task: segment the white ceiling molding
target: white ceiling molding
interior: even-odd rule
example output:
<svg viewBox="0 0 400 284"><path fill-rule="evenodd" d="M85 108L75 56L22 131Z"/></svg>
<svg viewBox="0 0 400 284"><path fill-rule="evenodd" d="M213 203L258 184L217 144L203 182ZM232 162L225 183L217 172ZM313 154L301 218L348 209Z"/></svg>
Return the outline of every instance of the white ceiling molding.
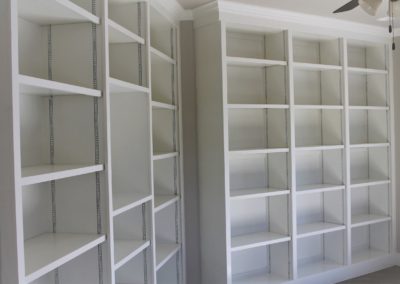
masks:
<svg viewBox="0 0 400 284"><path fill-rule="evenodd" d="M387 29L388 28L371 25L336 19L313 15L270 8L228 1L220 0L202 6L193 10L193 14L196 27L220 20L230 24L235 24L235 23L261 27L266 26L279 29L290 29L301 32L306 32L312 30L313 33L319 33L325 35L340 36L356 38L362 40L385 41L391 39Z"/></svg>

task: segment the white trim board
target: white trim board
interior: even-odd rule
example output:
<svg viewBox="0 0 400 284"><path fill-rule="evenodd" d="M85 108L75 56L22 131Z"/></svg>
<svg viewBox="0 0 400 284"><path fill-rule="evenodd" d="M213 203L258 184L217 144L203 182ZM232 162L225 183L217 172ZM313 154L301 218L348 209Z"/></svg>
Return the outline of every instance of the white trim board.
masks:
<svg viewBox="0 0 400 284"><path fill-rule="evenodd" d="M219 0L199 7L193 10L193 16L196 28L218 20L233 24L241 24L245 23L249 26L262 28L265 27L281 29L290 29L304 33L311 32L311 27L313 34L319 34L327 36L348 36L354 39L383 42L382 41L390 41L390 35L385 27L380 27L343 20L334 19L320 16L299 13L247 4L230 2L230 1Z"/></svg>

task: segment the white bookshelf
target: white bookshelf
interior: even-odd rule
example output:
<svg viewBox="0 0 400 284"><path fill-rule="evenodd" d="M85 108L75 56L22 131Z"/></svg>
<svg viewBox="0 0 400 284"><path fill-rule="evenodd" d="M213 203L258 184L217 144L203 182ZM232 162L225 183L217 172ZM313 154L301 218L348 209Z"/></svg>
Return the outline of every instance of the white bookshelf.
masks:
<svg viewBox="0 0 400 284"><path fill-rule="evenodd" d="M0 101L1 109L2 152L1 173L1 199L11 206L1 209L1 216L11 216L8 220L1 221L1 272L0 283L61 283L85 284L90 283L178 283L184 283L183 200L183 183L180 171L181 162L179 60L177 16L183 11L176 2L175 11L167 10L163 1L114 0L72 1L68 0L8 1L1 2L1 26L8 27L0 32L4 39L0 54L2 60L12 58L12 64L2 64L0 73L11 75L5 82L1 77L2 95ZM164 37L164 28L173 31L173 37ZM170 276L179 274L179 277L172 281ZM175 191L174 174L178 183ZM169 25L165 25L165 19L170 19ZM164 92L169 85L171 92ZM6 117L12 113L12 120Z"/></svg>
<svg viewBox="0 0 400 284"><path fill-rule="evenodd" d="M392 168L391 88L389 63L390 52L384 40L358 41L357 33L325 32L319 28L313 35L310 28L296 27L281 20L266 17L264 21L248 17L248 10L240 12L235 4L229 5L235 13L223 6L214 7L210 4L208 9L197 9L195 15L196 33L199 145L199 181L202 194L200 202L202 226L202 280L208 283L283 283L292 280L308 283L318 283L326 272L347 271L356 263L367 266L369 261L390 261L389 257L394 251L393 241ZM206 17L211 15L211 10L219 15L221 20L216 22ZM289 30L279 30L278 26L290 26Z"/></svg>

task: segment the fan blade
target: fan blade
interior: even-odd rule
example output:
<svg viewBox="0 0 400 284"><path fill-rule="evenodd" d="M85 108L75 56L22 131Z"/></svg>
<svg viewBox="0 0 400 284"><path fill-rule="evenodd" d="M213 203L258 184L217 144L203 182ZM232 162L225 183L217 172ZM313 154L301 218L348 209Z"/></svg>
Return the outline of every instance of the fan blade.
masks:
<svg viewBox="0 0 400 284"><path fill-rule="evenodd" d="M349 2L333 12L334 13L339 13L349 11L359 6L358 0L353 0Z"/></svg>

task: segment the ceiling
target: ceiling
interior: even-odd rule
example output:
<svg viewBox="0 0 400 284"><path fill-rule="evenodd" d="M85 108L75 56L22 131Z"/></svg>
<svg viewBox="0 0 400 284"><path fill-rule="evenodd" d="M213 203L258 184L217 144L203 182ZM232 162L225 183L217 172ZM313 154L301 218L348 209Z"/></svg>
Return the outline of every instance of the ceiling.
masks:
<svg viewBox="0 0 400 284"><path fill-rule="evenodd" d="M359 8L352 11L335 15L331 12L344 4L351 0L231 0L229 1L256 5L290 11L323 16L363 23L381 26L387 26L387 22L377 21L378 18L386 17L388 0L381 6L376 17L371 17ZM191 9L206 3L213 2L209 0L178 0L185 9Z"/></svg>

